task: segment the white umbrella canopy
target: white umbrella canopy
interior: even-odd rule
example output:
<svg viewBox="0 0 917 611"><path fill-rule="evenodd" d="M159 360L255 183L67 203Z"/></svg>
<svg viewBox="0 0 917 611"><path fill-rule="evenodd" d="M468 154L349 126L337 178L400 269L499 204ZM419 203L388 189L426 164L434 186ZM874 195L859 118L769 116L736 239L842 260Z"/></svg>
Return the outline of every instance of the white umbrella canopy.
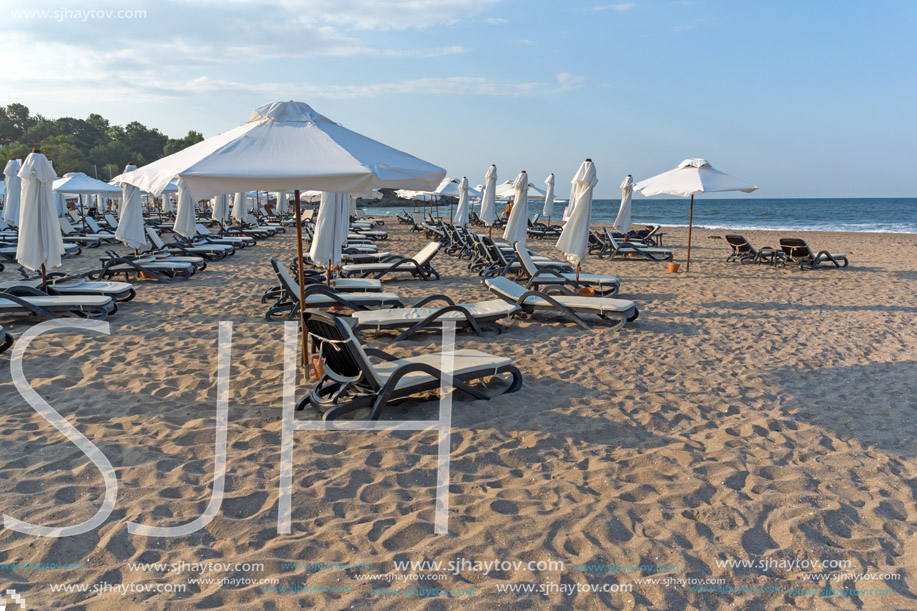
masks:
<svg viewBox="0 0 917 611"><path fill-rule="evenodd" d="M469 191L471 191L468 185L467 177L463 177L459 183L459 200L453 221L456 225L463 226L467 224L469 220L470 208Z"/></svg>
<svg viewBox="0 0 917 611"><path fill-rule="evenodd" d="M239 222L244 223L251 224L255 223L255 219L250 212L247 195L244 191L235 193L231 216Z"/></svg>
<svg viewBox="0 0 917 611"><path fill-rule="evenodd" d="M504 230L503 238L512 244L518 242L520 246L524 246L527 235L527 216L529 183L526 172L522 170L513 183L515 200Z"/></svg>
<svg viewBox="0 0 917 611"><path fill-rule="evenodd" d="M146 245L146 237L144 231L143 213L140 188L124 183L121 187L122 193L122 203L118 226L115 233L116 238L130 248L138 250ZM128 164L125 169L125 173L136 169L136 165Z"/></svg>
<svg viewBox="0 0 917 611"><path fill-rule="evenodd" d="M326 265L330 268L341 264L343 245L347 238L350 224L349 195L340 193L323 193L315 225L315 230L309 253L310 259L319 265Z"/></svg>
<svg viewBox="0 0 917 611"><path fill-rule="evenodd" d="M6 191L4 197L3 219L7 224L15 226L19 225L21 191L21 180L18 175L18 173L22 165L21 161L17 159L10 159L7 163L4 169Z"/></svg>
<svg viewBox="0 0 917 611"><path fill-rule="evenodd" d="M507 181L495 187L496 198L517 198L515 182ZM527 198L534 199L540 199L545 197L547 194L530 183L527 183L527 188L526 192Z"/></svg>
<svg viewBox="0 0 917 611"><path fill-rule="evenodd" d="M496 192L497 170L495 164L492 164L485 175L485 183L481 201L481 207L479 215L480 220L492 227L497 218L496 211Z"/></svg>
<svg viewBox="0 0 917 611"><path fill-rule="evenodd" d="M31 270L43 270L59 266L65 249L61 235L53 193L53 183L56 177L52 164L43 154L34 152L27 156L17 174L23 180L23 190L21 202L19 236L16 257L18 263Z"/></svg>
<svg viewBox="0 0 917 611"><path fill-rule="evenodd" d="M629 231L631 224L631 205L634 186L632 175L628 174L620 186L622 193L622 197L621 202L617 216L613 226L620 232L625 233Z"/></svg>
<svg viewBox="0 0 917 611"><path fill-rule="evenodd" d="M432 193L448 196L457 197L461 197L460 187L461 179L446 177ZM467 186L467 179L464 178L469 195L479 197L482 195L480 191Z"/></svg>
<svg viewBox="0 0 917 611"><path fill-rule="evenodd" d="M287 214L289 209L289 201L286 192L281 191L275 193L277 212L281 214Z"/></svg>
<svg viewBox="0 0 917 611"><path fill-rule="evenodd" d="M79 172L68 173L53 182L53 191L69 194L74 194L89 195L94 194L121 195L121 189L115 186L93 178Z"/></svg>
<svg viewBox="0 0 917 611"><path fill-rule="evenodd" d="M179 179L178 184L179 189L177 213L173 227L173 231L189 239L195 235L196 231L195 223L196 221L194 203L184 183L183 179Z"/></svg>
<svg viewBox="0 0 917 611"><path fill-rule="evenodd" d="M693 212L694 194L712 192L742 191L748 193L753 192L757 187L728 175L713 168L707 160L699 158L684 159L675 169L636 183L634 188L647 196L666 194L691 198L689 217L689 226L688 247L685 271L689 271L690 263L691 239L693 224Z"/></svg>
<svg viewBox="0 0 917 611"><path fill-rule="evenodd" d="M303 186L327 192L364 193L374 187L405 188L434 188L446 173L443 169L345 128L316 112L307 104L291 101L270 103L254 110L245 124L203 141L118 178L157 195L174 176L184 178L194 200L225 192L252 189L299 189Z"/></svg>
<svg viewBox="0 0 917 611"><path fill-rule="evenodd" d="M555 196L554 192L555 182L555 178L554 173L551 173L545 181L546 186L545 199L542 215L550 219L553 211L554 200Z"/></svg>
<svg viewBox="0 0 917 611"><path fill-rule="evenodd" d="M587 159L581 165L572 181L571 215L563 228L561 235L556 244L556 248L564 253L567 259L577 267L577 282L581 263L586 258L591 220L593 192L597 180L595 167L591 159Z"/></svg>

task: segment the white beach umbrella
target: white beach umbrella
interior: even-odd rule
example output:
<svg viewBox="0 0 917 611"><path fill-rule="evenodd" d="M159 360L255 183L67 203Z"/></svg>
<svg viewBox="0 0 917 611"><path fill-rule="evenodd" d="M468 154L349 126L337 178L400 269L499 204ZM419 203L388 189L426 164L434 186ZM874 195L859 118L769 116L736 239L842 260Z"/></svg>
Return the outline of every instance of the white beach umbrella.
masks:
<svg viewBox="0 0 917 611"><path fill-rule="evenodd" d="M214 196L213 201L211 217L213 220L220 221L226 221L229 217L229 200L227 194L222 194Z"/></svg>
<svg viewBox="0 0 917 611"><path fill-rule="evenodd" d="M517 196L516 191L515 182L507 181L496 186L495 192L497 198L511 198L515 199ZM528 183L526 194L529 199L540 199L545 197L547 194L530 183Z"/></svg>
<svg viewBox="0 0 917 611"><path fill-rule="evenodd" d="M289 201L286 192L277 192L275 193L277 212L280 214L287 214L289 207Z"/></svg>
<svg viewBox="0 0 917 611"><path fill-rule="evenodd" d="M125 183L121 185L122 197L122 203L118 225L115 234L116 238L130 248L138 250L146 245L146 236L144 232L144 223L140 188ZM134 170L136 166L129 163L125 168L125 173Z"/></svg>
<svg viewBox="0 0 917 611"><path fill-rule="evenodd" d="M54 195L56 209L59 217L65 215L67 210L66 203L66 199L64 195L59 192L55 192Z"/></svg>
<svg viewBox="0 0 917 611"><path fill-rule="evenodd" d="M10 159L7 163L3 171L5 178L6 191L4 197L3 219L8 225L19 226L20 205L21 193L21 180L17 174L22 166L21 161L17 159Z"/></svg>
<svg viewBox="0 0 917 611"><path fill-rule="evenodd" d="M23 182L20 216L19 237L16 255L17 262L28 269L41 271L44 279L45 269L59 266L65 249L57 216L53 193L53 185L56 175L51 162L41 153L33 152L26 157L17 174Z"/></svg>
<svg viewBox="0 0 917 611"><path fill-rule="evenodd" d="M68 194L76 194L89 196L101 194L112 195L121 195L121 189L109 184L90 177L83 173L78 172L66 173L63 177L56 179L53 183L53 191ZM91 206L91 197L87 197L86 204Z"/></svg>
<svg viewBox="0 0 917 611"><path fill-rule="evenodd" d="M456 198L461 196L460 185L462 180L455 178L446 177L432 193ZM467 185L467 179L464 178L469 195L479 197L481 196L481 192Z"/></svg>
<svg viewBox="0 0 917 611"><path fill-rule="evenodd" d="M631 225L631 207L634 184L632 177L629 173L622 183L620 187L622 191L622 196L620 208L613 226L621 233L627 233Z"/></svg>
<svg viewBox="0 0 917 611"><path fill-rule="evenodd" d="M515 200L504 230L503 238L512 244L518 242L520 246L524 246L527 234L527 229L528 188L529 186L526 172L522 170L513 183Z"/></svg>
<svg viewBox="0 0 917 611"><path fill-rule="evenodd" d="M464 176L459 183L459 200L453 221L456 225L463 226L467 224L469 220L470 207L468 179Z"/></svg>
<svg viewBox="0 0 917 611"><path fill-rule="evenodd" d="M570 217L564 226L561 234L556 244L556 248L564 253L568 261L575 265L577 270L577 283L581 262L586 258L591 220L593 193L594 188L598 181L594 165L590 159L586 159L578 170L572 181L571 202L572 212Z"/></svg>
<svg viewBox="0 0 917 611"><path fill-rule="evenodd" d="M297 260L300 264L300 303L305 302L304 291L301 210L298 190L306 188L335 193L363 193L375 188L431 189L446 175L443 169L345 128L320 114L304 103L292 101L266 104L254 110L245 124L198 143L118 178L154 193L159 193L172 178L183 177L194 201L217 194L252 189L277 190L297 190L294 199L297 236ZM307 365L308 343L303 333L303 365ZM303 311L301 307L301 323L304 329Z"/></svg>
<svg viewBox="0 0 917 611"><path fill-rule="evenodd" d="M179 189L177 213L173 227L173 231L189 239L195 235L196 231L195 223L196 221L194 203L191 199L190 195L184 184L183 179L179 179L178 184Z"/></svg>
<svg viewBox="0 0 917 611"><path fill-rule="evenodd" d="M554 173L551 173L545 181L546 186L545 201L544 206L541 214L550 220L553 211L554 199L555 195L554 194L555 180Z"/></svg>
<svg viewBox="0 0 917 611"><path fill-rule="evenodd" d="M256 189L268 190L309 188L328 192L365 193L374 187L405 188L433 188L445 174L445 170L347 129L316 112L306 104L292 101L267 104L254 110L245 124L205 140L118 178L157 195L174 177L184 177L193 201L228 191Z"/></svg>
<svg viewBox="0 0 917 611"><path fill-rule="evenodd" d="M340 193L324 193L322 197L315 223L314 235L309 252L310 259L319 265L328 265L329 269L340 264L342 260L342 249L348 233L350 224L349 204L348 200L352 199L349 195Z"/></svg>
<svg viewBox="0 0 917 611"><path fill-rule="evenodd" d="M485 175L485 183L481 203L481 207L479 217L485 224L492 227L497 218L496 209L496 192L497 170L495 164L492 164Z"/></svg>
<svg viewBox="0 0 917 611"><path fill-rule="evenodd" d="M241 224L243 223L252 224L256 221L250 212L247 195L244 191L241 192L237 192L234 197L233 206L231 214L232 218L236 219Z"/></svg>
<svg viewBox="0 0 917 611"><path fill-rule="evenodd" d="M684 160L674 169L637 183L634 188L642 192L646 196L661 194L674 195L691 198L689 218L689 225L688 248L685 271L689 270L690 262L691 240L693 224L693 211L694 195L699 193L714 192L740 191L749 193L757 189L757 187L714 169L707 160L699 158L693 158Z"/></svg>

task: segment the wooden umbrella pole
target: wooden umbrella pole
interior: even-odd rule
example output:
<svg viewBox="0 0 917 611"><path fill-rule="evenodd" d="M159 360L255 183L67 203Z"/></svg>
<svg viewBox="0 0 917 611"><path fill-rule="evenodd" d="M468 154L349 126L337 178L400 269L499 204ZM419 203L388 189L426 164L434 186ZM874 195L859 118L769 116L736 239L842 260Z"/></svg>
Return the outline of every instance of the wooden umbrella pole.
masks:
<svg viewBox="0 0 917 611"><path fill-rule="evenodd" d="M688 245L686 262L685 271L687 273L690 267L691 243L692 239L693 217L693 212L694 194L691 195L689 218L689 226Z"/></svg>
<svg viewBox="0 0 917 611"><path fill-rule="evenodd" d="M42 292L47 292L46 267L44 263L41 266L42 288Z"/></svg>
<svg viewBox="0 0 917 611"><path fill-rule="evenodd" d="M310 352L307 329L306 330L304 308L305 302L303 258L302 227L302 219L300 201L300 190L294 190L294 205L296 222L297 244L297 264L299 288L299 303L302 345L302 365L307 379L311 379L311 376L308 365L310 358L309 352Z"/></svg>

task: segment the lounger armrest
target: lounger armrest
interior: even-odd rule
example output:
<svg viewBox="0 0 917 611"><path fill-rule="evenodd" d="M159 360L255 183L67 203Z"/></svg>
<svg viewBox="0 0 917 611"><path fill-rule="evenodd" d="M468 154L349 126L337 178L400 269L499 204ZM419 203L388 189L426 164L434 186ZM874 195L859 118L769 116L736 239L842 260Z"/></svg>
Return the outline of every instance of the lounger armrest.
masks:
<svg viewBox="0 0 917 611"><path fill-rule="evenodd" d="M379 349L364 347L363 349L365 354L369 357L374 357L379 358L386 361L390 361L397 360L398 357L390 354Z"/></svg>
<svg viewBox="0 0 917 611"><path fill-rule="evenodd" d="M436 294L438 295L432 295L425 298L411 307L422 307L430 303L437 301L442 301L451 306L455 305L455 303L452 299L445 295Z"/></svg>

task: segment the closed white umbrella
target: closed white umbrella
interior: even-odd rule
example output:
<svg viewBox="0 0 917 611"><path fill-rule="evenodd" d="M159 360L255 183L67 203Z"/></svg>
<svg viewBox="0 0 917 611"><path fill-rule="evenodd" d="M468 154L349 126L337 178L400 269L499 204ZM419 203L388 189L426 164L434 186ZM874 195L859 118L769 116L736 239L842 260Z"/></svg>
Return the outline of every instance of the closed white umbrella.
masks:
<svg viewBox="0 0 917 611"><path fill-rule="evenodd" d="M174 207L173 207L170 195L167 193L162 193L162 211L165 213L171 213L175 211Z"/></svg>
<svg viewBox="0 0 917 611"><path fill-rule="evenodd" d="M195 214L194 203L184 183L184 179L178 179L178 185L179 189L177 213L173 227L173 231L189 239L195 235L196 231L195 225L196 219Z"/></svg>
<svg viewBox="0 0 917 611"><path fill-rule="evenodd" d="M594 165L590 159L586 159L580 167L572 181L571 200L572 213L565 225L555 247L564 253L568 261L576 266L576 280L578 284L581 262L586 258L591 220L593 193L594 188L598 181Z"/></svg>
<svg viewBox="0 0 917 611"><path fill-rule="evenodd" d="M140 189L124 182L121 186L122 196L122 202L120 215L115 237L127 246L137 251L146 245L146 238L144 230L143 214ZM136 169L136 165L130 164L125 167L125 173Z"/></svg>
<svg viewBox="0 0 917 611"><path fill-rule="evenodd" d="M331 268L341 264L343 245L347 238L350 224L349 202L352 198L346 193L323 193L315 225L314 235L309 252L310 259L319 265L328 265L329 275Z"/></svg>
<svg viewBox="0 0 917 611"><path fill-rule="evenodd" d="M59 217L66 214L66 199L64 195L59 192L54 192L55 203L56 209Z"/></svg>
<svg viewBox="0 0 917 611"><path fill-rule="evenodd" d="M255 219L250 213L246 193L244 191L235 193L231 216L237 220L241 224L245 223L249 224L253 224Z"/></svg>
<svg viewBox="0 0 917 611"><path fill-rule="evenodd" d="M524 246L527 234L528 180L526 172L522 170L513 183L515 198L514 204L510 212L504 231L503 238L512 244L518 242L520 246Z"/></svg>
<svg viewBox="0 0 917 611"><path fill-rule="evenodd" d="M456 225L463 226L467 224L469 220L470 206L468 181L466 177L463 177L459 183L459 200L455 215L453 220Z"/></svg>
<svg viewBox="0 0 917 611"><path fill-rule="evenodd" d="M707 160L699 158L693 158L682 161L676 168L640 182L635 185L635 190L639 190L646 196L661 194L668 194L691 198L689 217L689 225L688 248L685 271L689 271L690 262L691 240L693 224L693 211L694 195L699 193L712 192L740 191L749 193L757 189L757 187L714 169Z"/></svg>
<svg viewBox="0 0 917 611"><path fill-rule="evenodd" d="M213 203L211 217L214 220L222 222L229 218L229 202L227 194L221 194L215 196L213 199Z"/></svg>
<svg viewBox="0 0 917 611"><path fill-rule="evenodd" d="M15 159L10 159L7 163L3 171L5 178L5 184L6 190L4 198L3 220L10 225L19 226L20 205L21 193L21 180L17 174L22 166L21 160Z"/></svg>
<svg viewBox="0 0 917 611"><path fill-rule="evenodd" d="M485 181L479 217L486 225L490 226L492 232L492 227L497 218L496 211L496 192L497 170L495 164L492 164L485 175Z"/></svg>
<svg viewBox="0 0 917 611"><path fill-rule="evenodd" d="M26 157L17 174L23 180L20 216L19 237L16 255L17 263L31 270L41 270L44 289L46 268L59 267L65 249L57 216L53 193L53 185L56 175L51 162L40 152L32 152Z"/></svg>
<svg viewBox="0 0 917 611"><path fill-rule="evenodd" d="M622 183L620 187L622 191L622 197L620 207L615 221L614 226L618 231L625 234L629 231L631 224L631 210L632 198L634 187L632 176L628 174Z"/></svg>
<svg viewBox="0 0 917 611"><path fill-rule="evenodd" d="M289 201L287 197L286 192L276 192L275 194L277 205L277 212L284 215L288 213Z"/></svg>
<svg viewBox="0 0 917 611"><path fill-rule="evenodd" d="M545 181L546 187L545 201L542 213L542 215L548 218L548 222L550 223L550 218L553 211L554 199L555 195L554 194L555 180L554 173L551 173Z"/></svg>

